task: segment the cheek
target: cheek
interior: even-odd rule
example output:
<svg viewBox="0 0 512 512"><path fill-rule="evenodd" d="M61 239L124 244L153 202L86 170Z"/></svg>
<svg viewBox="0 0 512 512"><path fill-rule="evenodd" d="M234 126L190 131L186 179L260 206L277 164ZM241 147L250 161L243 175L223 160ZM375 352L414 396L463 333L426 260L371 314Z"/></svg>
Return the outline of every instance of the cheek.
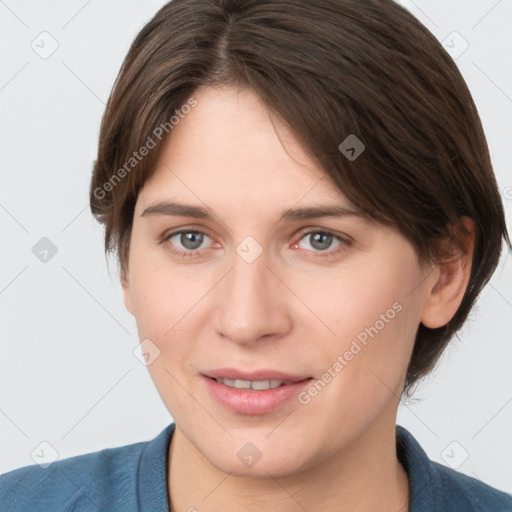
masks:
<svg viewBox="0 0 512 512"><path fill-rule="evenodd" d="M151 257L149 250L147 256L143 258L134 257L132 271L134 278L131 288L131 295L134 308L134 313L141 336L149 337L153 336L157 339L165 340L169 338L175 329L184 324L190 319L190 315L208 291L206 280L196 273L195 275L177 266L172 267L161 258Z"/></svg>
<svg viewBox="0 0 512 512"><path fill-rule="evenodd" d="M313 361L322 361L322 365L317 365L317 372L321 371L318 392L312 391L319 398L312 398L320 409L324 407L333 410L332 422L345 421L349 415L355 423L369 423L394 396L398 398L412 350L420 316L421 302L417 287L420 276L414 253L404 248L402 257L397 261L390 260L393 264L368 261L333 281L339 284L328 294L317 293L313 295L315 309L323 312L323 320L335 332L324 337L321 345L307 355ZM334 403L341 405L335 408L329 407Z"/></svg>
<svg viewBox="0 0 512 512"><path fill-rule="evenodd" d="M173 418L182 420L197 413L189 394L185 390L192 389L193 382L190 377L196 374L191 362L195 353L199 352L197 331L193 324L202 304L201 298L205 296L207 289L206 282L190 278L178 271L170 272L169 268L157 267L147 260L142 264L138 263L133 265L133 273L137 277L131 289L139 340L150 340L149 346L157 355L147 367L151 377L160 396Z"/></svg>
<svg viewBox="0 0 512 512"><path fill-rule="evenodd" d="M363 344L366 338L373 339L392 332L402 340L405 336L398 336L408 324L414 325L419 322L419 304L417 288L420 278L420 273L412 249L399 247L396 251L402 253L401 257L391 254L383 254L380 259L370 256L358 259L341 271L328 273L321 271L307 282L303 281L298 293L304 298L309 308L325 326L322 338L326 343L325 348L331 347L337 350L347 348L352 340L359 339ZM310 322L311 328L320 326L320 322ZM295 276L296 283L301 283L300 276Z"/></svg>
<svg viewBox="0 0 512 512"><path fill-rule="evenodd" d="M132 299L139 337L140 341L149 339L156 347L155 351L160 355L147 367L159 391L166 390L166 394L177 397L180 384L188 386L187 378L195 373L192 363L195 354L200 353L199 341L201 337L198 331L207 327L205 305L207 301L207 295L212 286L204 272L193 272L187 268L170 265L155 258L151 259L148 255L138 260L135 256L132 269L135 278L131 288Z"/></svg>

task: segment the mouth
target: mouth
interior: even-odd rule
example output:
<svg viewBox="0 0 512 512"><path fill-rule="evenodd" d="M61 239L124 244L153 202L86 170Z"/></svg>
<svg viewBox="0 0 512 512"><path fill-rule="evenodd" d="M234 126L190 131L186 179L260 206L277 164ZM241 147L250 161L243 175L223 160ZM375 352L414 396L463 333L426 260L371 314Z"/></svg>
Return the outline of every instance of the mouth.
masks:
<svg viewBox="0 0 512 512"><path fill-rule="evenodd" d="M253 380L255 381L237 379L219 378L215 378L214 380L219 383L223 384L229 387L237 389L249 389L259 391L265 390L272 389L286 385L292 384L292 381L285 381L272 379L270 380Z"/></svg>
<svg viewBox="0 0 512 512"><path fill-rule="evenodd" d="M247 415L259 415L274 411L289 401L307 386L314 377L288 374L282 372L265 370L250 372L244 372L234 369L219 369L206 372L203 377L211 396L221 405L229 411Z"/></svg>

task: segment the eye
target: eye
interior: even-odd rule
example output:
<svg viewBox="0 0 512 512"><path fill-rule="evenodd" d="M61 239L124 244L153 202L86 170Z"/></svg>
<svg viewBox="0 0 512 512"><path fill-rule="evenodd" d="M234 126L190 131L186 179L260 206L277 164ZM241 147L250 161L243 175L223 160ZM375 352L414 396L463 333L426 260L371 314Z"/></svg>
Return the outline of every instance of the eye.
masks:
<svg viewBox="0 0 512 512"><path fill-rule="evenodd" d="M317 229L303 233L299 241L293 244L292 248L297 248L313 252L313 256L326 257L336 256L339 253L347 249L351 244L350 240L327 230ZM205 249L207 249L208 239L212 240L205 232L198 230L192 230L188 229L162 235L159 243L168 242L165 247L173 254L185 257L199 255ZM303 241L307 241L306 247L302 246ZM334 249L332 243L335 242Z"/></svg>
<svg viewBox="0 0 512 512"><path fill-rule="evenodd" d="M320 230L312 230L302 235L299 241L295 243L293 247L312 251L320 254L313 254L316 256L329 256L336 255L341 251L345 250L350 245L350 241L328 230ZM308 241L305 247L301 246L302 241ZM337 242L333 250L332 248L333 242Z"/></svg>
<svg viewBox="0 0 512 512"><path fill-rule="evenodd" d="M202 246L206 241L206 239L211 239L206 233L196 230L183 230L175 232L163 236L160 241L163 242L169 242L168 249L174 254L185 256L192 256L197 254L200 250L206 248Z"/></svg>

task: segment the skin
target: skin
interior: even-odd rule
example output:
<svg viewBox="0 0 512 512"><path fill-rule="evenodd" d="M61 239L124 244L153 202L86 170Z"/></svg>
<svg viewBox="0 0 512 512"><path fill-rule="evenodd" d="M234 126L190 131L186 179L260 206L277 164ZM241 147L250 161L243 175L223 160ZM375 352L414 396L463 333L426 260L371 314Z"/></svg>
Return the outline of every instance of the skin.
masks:
<svg viewBox="0 0 512 512"><path fill-rule="evenodd" d="M136 318L140 339L149 338L161 353L148 367L157 390L177 425L169 451L169 482L171 511L234 511L348 511L408 511L409 490L407 476L396 457L395 426L398 403L419 322L434 328L445 324L457 310L469 279L472 245L443 264L420 266L413 246L398 232L361 216L330 217L278 222L283 209L318 205L341 205L351 209L351 204L281 122L269 113L257 95L247 88L201 88L193 94L199 104L175 126L162 151L154 174L140 191L135 208L127 272L122 279L126 307ZM247 370L269 368L319 379L365 328L373 325L397 302L402 309L305 405L294 398L271 413L254 416L228 411L209 394L201 373L210 368L231 367ZM206 207L215 215L210 219L142 214L146 208L165 200ZM172 254L171 249L184 253L193 250L179 234L159 243L161 237L182 229L207 233L193 255ZM263 252L250 264L235 249L248 235L256 240ZM250 468L241 463L236 452L249 441L261 452L261 459ZM311 233L322 228L351 242L340 242L335 236L323 251ZM472 231L472 221L465 219L466 226Z"/></svg>

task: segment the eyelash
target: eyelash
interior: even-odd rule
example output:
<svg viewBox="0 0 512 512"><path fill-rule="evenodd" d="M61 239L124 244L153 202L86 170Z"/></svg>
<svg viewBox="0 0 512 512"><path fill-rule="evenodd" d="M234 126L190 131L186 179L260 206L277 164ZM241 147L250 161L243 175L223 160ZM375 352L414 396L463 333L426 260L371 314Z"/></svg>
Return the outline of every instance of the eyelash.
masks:
<svg viewBox="0 0 512 512"><path fill-rule="evenodd" d="M315 234L329 235L340 242L340 245L333 250L317 251L308 251L313 253L313 257L317 257L328 258L338 256L341 252L346 250L351 244L350 240L339 235L329 230L323 229L315 229L306 232L301 235L298 241L293 244L295 245L308 236ZM199 234L211 238L208 234L200 230L184 229L167 234L163 234L159 239L159 244L162 244L168 241L174 236L185 233L190 233ZM173 254L183 257L190 257L198 255L203 249L188 251L177 250L168 245L167 249Z"/></svg>

